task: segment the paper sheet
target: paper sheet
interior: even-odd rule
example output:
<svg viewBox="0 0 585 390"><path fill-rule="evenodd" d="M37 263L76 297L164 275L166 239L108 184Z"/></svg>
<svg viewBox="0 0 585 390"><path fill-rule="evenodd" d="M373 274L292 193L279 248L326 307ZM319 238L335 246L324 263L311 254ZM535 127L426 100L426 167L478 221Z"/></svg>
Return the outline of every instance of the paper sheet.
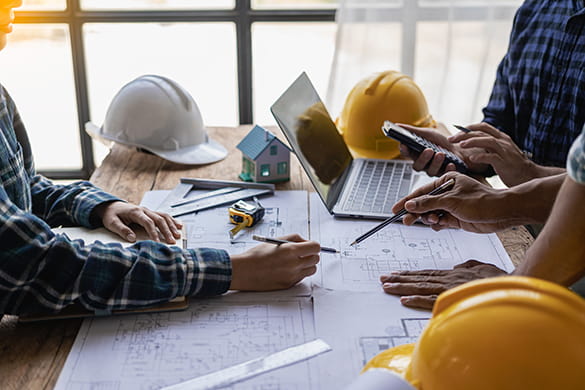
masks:
<svg viewBox="0 0 585 390"><path fill-rule="evenodd" d="M98 389L102 390L135 389L157 389L275 352L286 348L313 340L315 336L311 304L309 298L292 298L281 300L243 300L234 295L202 300L191 300L191 308L183 312L136 315L85 320L80 330L57 383L55 390L74 389ZM321 389L315 369L306 361L265 374L229 388L238 389Z"/></svg>
<svg viewBox="0 0 585 390"><path fill-rule="evenodd" d="M317 335L332 347L332 351L315 359L319 369L319 376L328 389L342 389L356 378L367 361L380 352L395 346L413 342L417 340L432 314L428 311L410 309L401 305L397 297L386 294L381 291L364 293L345 291L329 291L321 289L314 294L315 327Z"/></svg>
<svg viewBox="0 0 585 390"><path fill-rule="evenodd" d="M229 254L240 253L260 244L252 239L252 235L260 235L273 238L296 232L308 240L308 199L306 191L276 191L274 195L260 197L259 201L265 209L265 214L262 220L252 227L243 229L230 241L229 232L235 225L229 222L228 207L227 205L201 211L195 214L186 216L181 219L187 223L187 239L189 248L206 246L226 250Z"/></svg>
<svg viewBox="0 0 585 390"><path fill-rule="evenodd" d="M328 289L358 291L378 291L380 287L379 276L397 270L448 269L469 259L474 259L493 264L509 272L515 268L496 234L478 234L452 229L436 232L426 226L405 226L398 223L389 225L368 239L353 247L349 245L356 238L381 222L379 221L334 218L330 215L316 194L310 193L310 229L311 239L319 241L321 245L333 247L342 251L338 255L322 256L319 274L313 279L316 284Z"/></svg>

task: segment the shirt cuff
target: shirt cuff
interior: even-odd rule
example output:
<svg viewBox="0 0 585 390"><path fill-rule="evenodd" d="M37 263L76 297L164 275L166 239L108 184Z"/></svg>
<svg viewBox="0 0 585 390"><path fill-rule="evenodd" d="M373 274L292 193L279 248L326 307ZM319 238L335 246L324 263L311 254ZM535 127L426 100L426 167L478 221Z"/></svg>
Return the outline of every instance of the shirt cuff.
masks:
<svg viewBox="0 0 585 390"><path fill-rule="evenodd" d="M231 260L228 254L225 250L206 248L184 250L188 265L185 287L185 296L211 296L220 295L228 291L231 284L232 272L232 267Z"/></svg>

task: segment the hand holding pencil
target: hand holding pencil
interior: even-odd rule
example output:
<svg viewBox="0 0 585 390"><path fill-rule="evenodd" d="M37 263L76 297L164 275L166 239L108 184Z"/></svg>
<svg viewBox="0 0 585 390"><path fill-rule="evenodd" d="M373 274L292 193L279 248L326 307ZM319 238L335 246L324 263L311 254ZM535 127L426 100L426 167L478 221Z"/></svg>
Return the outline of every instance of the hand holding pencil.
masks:
<svg viewBox="0 0 585 390"><path fill-rule="evenodd" d="M509 196L505 196L505 190L495 189L468 176L450 171L434 182L420 188L398 202L393 206L394 213L404 208L407 212L402 221L403 225L411 225L419 220L436 231L449 228L457 228L476 233L487 233L496 232L519 224L517 209L521 206L515 204ZM452 179L456 180L454 186L444 193L429 196L429 191Z"/></svg>
<svg viewBox="0 0 585 390"><path fill-rule="evenodd" d="M409 212L406 209L402 208L393 215L382 222L357 238L355 241L350 244L351 247L363 241L379 231L390 224L397 221ZM439 194L451 188L455 183L455 179L452 178L439 185L427 194L432 195Z"/></svg>

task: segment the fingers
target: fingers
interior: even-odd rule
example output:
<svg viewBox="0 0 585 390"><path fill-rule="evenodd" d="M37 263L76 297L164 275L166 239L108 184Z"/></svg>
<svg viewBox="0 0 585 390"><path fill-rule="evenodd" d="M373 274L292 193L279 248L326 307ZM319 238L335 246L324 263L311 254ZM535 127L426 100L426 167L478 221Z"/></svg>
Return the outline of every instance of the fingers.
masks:
<svg viewBox="0 0 585 390"><path fill-rule="evenodd" d="M462 148L481 148L493 153L501 153L504 151L502 141L490 136L486 137L476 137L459 142Z"/></svg>
<svg viewBox="0 0 585 390"><path fill-rule="evenodd" d="M411 193L405 197L399 200L392 208L392 212L395 213L399 212L404 206L407 201L411 199L419 197L427 194L433 190L438 187L446 181L453 176L445 175L431 183L422 186L416 189Z"/></svg>
<svg viewBox="0 0 585 390"><path fill-rule="evenodd" d="M450 270L442 270L429 269L425 270L410 270L398 271L391 273L393 274L379 276L382 283L392 281L392 278L399 276L416 276L414 277L423 276L439 276L448 275L450 272Z"/></svg>
<svg viewBox="0 0 585 390"><path fill-rule="evenodd" d="M277 238L284 240L298 242L302 242L306 241L305 239L300 236L301 235L294 233L296 234L290 234L279 237Z"/></svg>
<svg viewBox="0 0 585 390"><path fill-rule="evenodd" d="M413 168L417 171L423 171L430 164L433 159L435 155L434 151L431 149L424 149L418 156L414 161L413 164Z"/></svg>
<svg viewBox="0 0 585 390"><path fill-rule="evenodd" d="M384 277L384 284L389 283L421 283L425 282L432 283L442 283L444 280L444 276L446 272L441 273L437 272L430 272L427 274L418 274L414 273L410 274L405 274L401 273L386 275ZM380 279L382 280L382 276Z"/></svg>
<svg viewBox="0 0 585 390"><path fill-rule="evenodd" d="M104 226L109 230L115 233L121 237L129 242L136 242L136 235L132 229L131 229L118 218L116 217L112 218L106 222L104 220Z"/></svg>
<svg viewBox="0 0 585 390"><path fill-rule="evenodd" d="M424 168L428 175L433 176L439 176L442 172L443 171L442 167L445 160L445 154L441 152L436 152L430 162L426 168ZM431 149L426 149L429 150Z"/></svg>
<svg viewBox="0 0 585 390"><path fill-rule="evenodd" d="M162 215L154 212L144 208L145 215L151 219L155 226L155 230L158 229L157 236L159 231L164 238L165 242L172 244L176 242L176 238L181 237L173 222L168 220Z"/></svg>
<svg viewBox="0 0 585 390"><path fill-rule="evenodd" d="M427 282L405 283L390 283L388 282L383 284L383 290L388 294L404 296L405 295L420 295L439 294L447 289L446 285L434 282Z"/></svg>
<svg viewBox="0 0 585 390"><path fill-rule="evenodd" d="M404 296L400 297L401 304L407 307L418 309L432 310L435 303L439 295L435 294L432 294L430 295L416 295Z"/></svg>

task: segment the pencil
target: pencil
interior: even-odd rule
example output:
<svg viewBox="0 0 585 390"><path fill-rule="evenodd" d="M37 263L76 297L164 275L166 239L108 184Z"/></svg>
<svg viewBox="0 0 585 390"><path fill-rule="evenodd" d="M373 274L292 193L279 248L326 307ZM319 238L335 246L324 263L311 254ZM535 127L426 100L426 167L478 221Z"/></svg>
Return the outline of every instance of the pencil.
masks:
<svg viewBox="0 0 585 390"><path fill-rule="evenodd" d="M383 222L373 228L360 236L353 242L349 245L353 246L363 241L391 223L395 222L403 216L408 213L406 209L402 208L399 212L383 221ZM437 187L427 194L430 195L435 195L443 192L447 190L453 186L456 181L452 178L446 182Z"/></svg>
<svg viewBox="0 0 585 390"><path fill-rule="evenodd" d="M292 241L290 241L273 238L266 237L257 235L253 235L253 239L257 241L274 244L279 245L286 243L295 243ZM320 248L322 252L335 253L340 253L340 251L336 249L332 248L326 247L321 246Z"/></svg>
<svg viewBox="0 0 585 390"><path fill-rule="evenodd" d="M454 124L453 126L459 130L463 132L468 133L472 131L472 130L469 129L463 126Z"/></svg>

